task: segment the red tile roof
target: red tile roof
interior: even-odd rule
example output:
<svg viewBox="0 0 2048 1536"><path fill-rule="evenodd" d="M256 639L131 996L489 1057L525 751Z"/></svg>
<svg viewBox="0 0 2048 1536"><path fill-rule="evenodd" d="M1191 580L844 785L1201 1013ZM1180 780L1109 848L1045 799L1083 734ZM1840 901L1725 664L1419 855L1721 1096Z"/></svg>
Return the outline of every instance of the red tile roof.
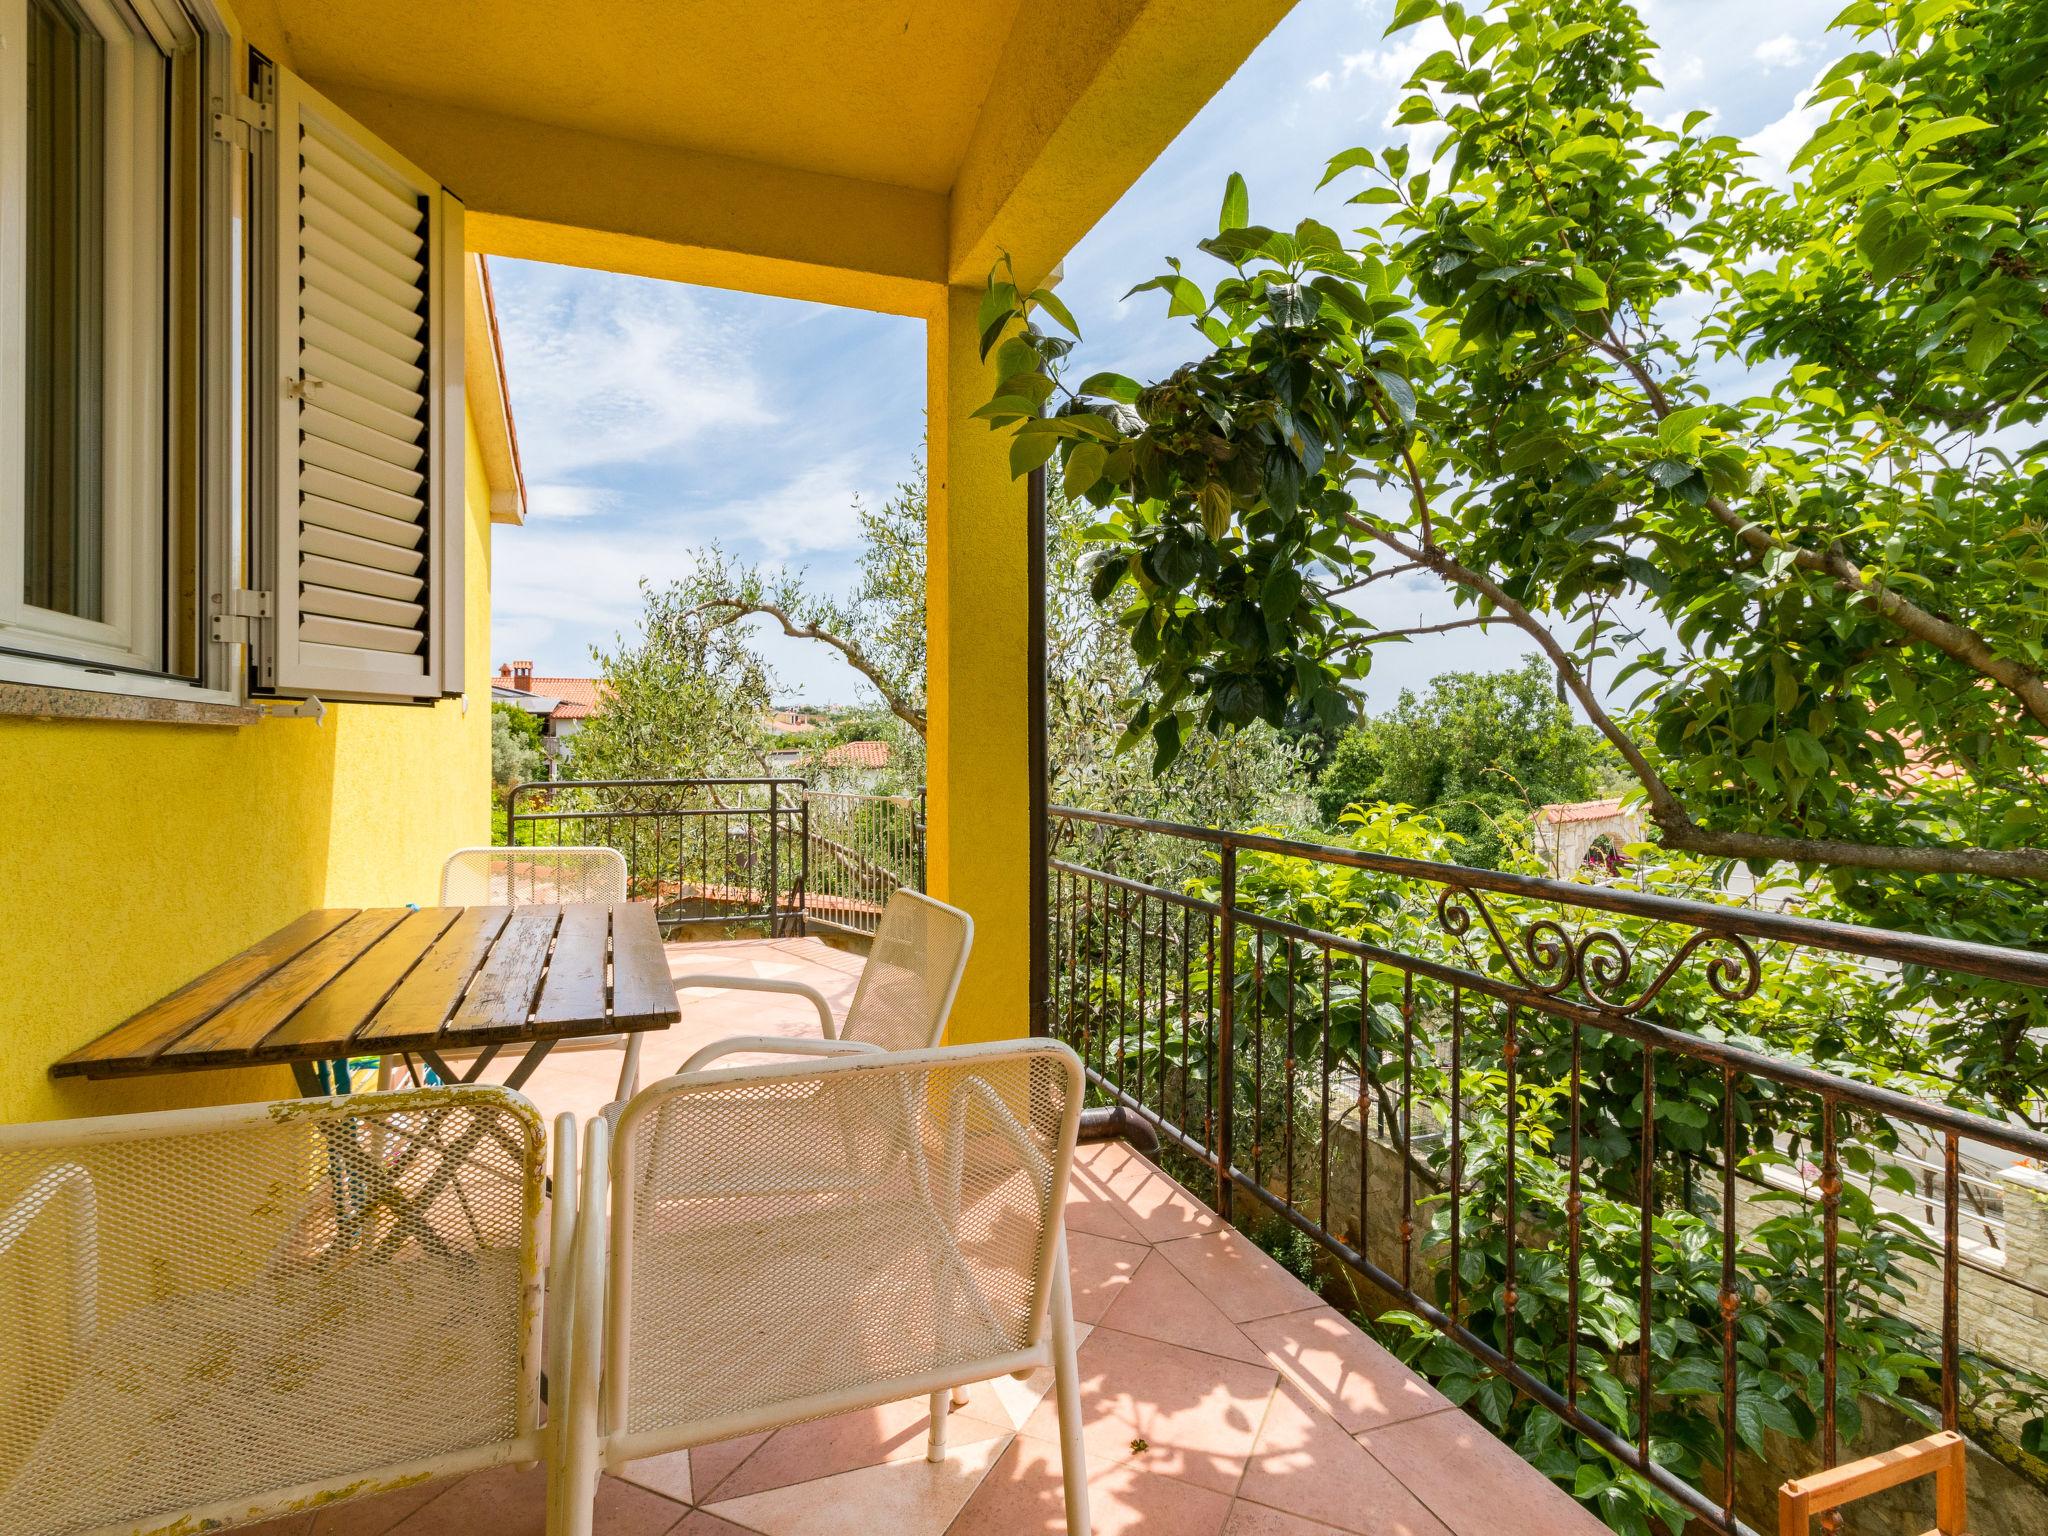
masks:
<svg viewBox="0 0 2048 1536"><path fill-rule="evenodd" d="M1603 820L1613 818L1621 813L1623 802L1620 796L1583 802L1546 804L1538 809L1538 819L1552 825Z"/></svg>
<svg viewBox="0 0 2048 1536"><path fill-rule="evenodd" d="M492 681L499 687L514 688L559 701L548 718L556 720L579 720L596 713L601 701L602 680L595 678L532 675L529 663L502 663Z"/></svg>
<svg viewBox="0 0 2048 1536"><path fill-rule="evenodd" d="M881 769L889 766L891 759L890 749L886 743L878 740L857 740L830 749L823 755L826 766Z"/></svg>

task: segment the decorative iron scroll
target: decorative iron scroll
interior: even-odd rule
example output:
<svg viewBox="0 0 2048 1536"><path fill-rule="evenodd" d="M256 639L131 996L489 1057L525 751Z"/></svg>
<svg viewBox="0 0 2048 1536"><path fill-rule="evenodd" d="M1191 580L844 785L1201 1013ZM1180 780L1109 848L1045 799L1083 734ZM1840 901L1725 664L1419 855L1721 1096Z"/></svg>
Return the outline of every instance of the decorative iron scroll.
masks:
<svg viewBox="0 0 2048 1536"><path fill-rule="evenodd" d="M1603 1011L1621 1014L1635 1013L1656 998L1702 946L1713 943L1727 948L1706 958L1703 975L1708 986L1724 1001L1739 1002L1754 996L1761 983L1760 961L1752 945L1742 935L1693 932L1640 991L1631 991L1637 966L1637 953L1617 932L1602 928L1588 930L1576 938L1555 919L1539 918L1518 929L1518 942L1509 940L1478 891L1446 886L1435 901L1439 927L1455 939L1470 934L1475 913L1491 939L1496 954L1522 986L1547 996L1557 996L1575 983L1586 1001Z"/></svg>

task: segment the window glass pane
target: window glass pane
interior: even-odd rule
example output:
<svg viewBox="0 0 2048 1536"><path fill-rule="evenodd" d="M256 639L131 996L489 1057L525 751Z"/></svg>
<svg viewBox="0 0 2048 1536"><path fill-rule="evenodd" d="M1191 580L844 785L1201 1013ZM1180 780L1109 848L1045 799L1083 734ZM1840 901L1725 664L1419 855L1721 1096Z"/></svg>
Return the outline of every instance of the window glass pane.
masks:
<svg viewBox="0 0 2048 1536"><path fill-rule="evenodd" d="M100 468L103 278L106 50L100 35L67 0L28 0L27 265L27 390L25 602L92 621L103 618L105 605L103 482Z"/></svg>

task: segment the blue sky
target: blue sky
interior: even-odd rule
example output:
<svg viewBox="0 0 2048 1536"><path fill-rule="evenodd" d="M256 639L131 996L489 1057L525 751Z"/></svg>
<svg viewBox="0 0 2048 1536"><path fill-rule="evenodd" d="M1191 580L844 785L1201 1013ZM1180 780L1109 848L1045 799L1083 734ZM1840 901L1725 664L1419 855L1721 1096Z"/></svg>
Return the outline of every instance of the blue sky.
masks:
<svg viewBox="0 0 2048 1536"><path fill-rule="evenodd" d="M639 577L661 582L687 572L695 550L714 539L747 560L804 568L819 587L844 589L857 551L854 498L883 499L921 451L924 391L923 326L912 320L504 259L493 263L513 409L530 493L529 522L494 539L493 661L528 656L545 675L591 672L590 648L634 627ZM1060 290L1085 331L1081 365L1152 377L1190 356L1198 342L1184 320L1167 321L1160 295L1121 296L1175 253L1209 266L1192 247L1212 230L1224 180L1233 169L1248 177L1256 222L1283 226L1311 213L1341 230L1356 225L1339 186L1315 193L1326 159L1347 146L1399 142L1412 131L1384 126L1409 71L1438 41L1424 28L1383 40L1390 0L1304 0L1072 254ZM1841 49L1821 34L1842 0L1646 0L1670 117L1701 107L1751 144L1765 170L1781 169L1811 128L1799 99L1819 67ZM1375 707L1445 671L1511 664L1528 646L1511 632L1466 630L1380 651L1367 694ZM856 700L857 678L823 649L764 632L760 642L782 682L781 696L820 703ZM1421 623L1452 613L1433 585L1405 590Z"/></svg>

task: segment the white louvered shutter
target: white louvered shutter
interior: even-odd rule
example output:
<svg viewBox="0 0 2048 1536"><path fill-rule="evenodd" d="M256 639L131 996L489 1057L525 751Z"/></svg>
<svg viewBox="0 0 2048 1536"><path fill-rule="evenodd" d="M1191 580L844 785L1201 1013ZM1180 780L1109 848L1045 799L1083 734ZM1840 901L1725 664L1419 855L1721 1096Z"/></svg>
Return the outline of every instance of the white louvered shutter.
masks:
<svg viewBox="0 0 2048 1536"><path fill-rule="evenodd" d="M273 607L256 660L264 691L374 700L422 700L462 691L463 574L462 231L460 202L304 83L279 69L273 122L274 268L279 386L274 529L261 546Z"/></svg>

